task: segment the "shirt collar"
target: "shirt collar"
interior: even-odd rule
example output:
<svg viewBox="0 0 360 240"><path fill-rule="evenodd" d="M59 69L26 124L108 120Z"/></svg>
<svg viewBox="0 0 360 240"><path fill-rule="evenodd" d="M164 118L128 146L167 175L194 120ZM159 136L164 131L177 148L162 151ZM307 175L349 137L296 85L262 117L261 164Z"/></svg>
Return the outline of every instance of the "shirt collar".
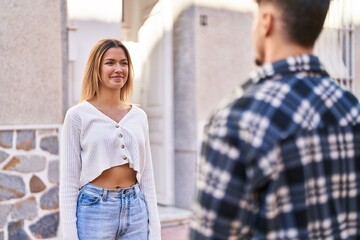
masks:
<svg viewBox="0 0 360 240"><path fill-rule="evenodd" d="M250 75L250 79L241 86L243 90L247 89L249 86L260 81L273 78L276 75L284 76L285 75L292 74L303 71L316 73L320 74L324 76L329 76L328 74L320 62L319 58L313 55L307 54L301 54L303 55L298 55L287 57L289 58L284 59L271 63L264 64Z"/></svg>
<svg viewBox="0 0 360 240"><path fill-rule="evenodd" d="M307 54L300 55L296 55L271 63L265 64L260 67L256 70L251 73L249 79L238 87L226 98L221 101L219 105L219 108L226 106L234 100L239 98L243 95L245 91L258 82L263 81L274 78L276 76L280 76L293 75L296 73L304 71L319 74L325 77L329 76L328 74L320 62L319 58L313 55Z"/></svg>

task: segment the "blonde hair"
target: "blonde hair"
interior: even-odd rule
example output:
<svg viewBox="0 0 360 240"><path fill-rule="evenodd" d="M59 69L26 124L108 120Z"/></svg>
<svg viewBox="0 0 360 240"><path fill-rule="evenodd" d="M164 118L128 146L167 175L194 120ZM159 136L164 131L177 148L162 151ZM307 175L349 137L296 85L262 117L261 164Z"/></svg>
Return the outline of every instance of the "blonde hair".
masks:
<svg viewBox="0 0 360 240"><path fill-rule="evenodd" d="M101 82L100 72L101 64L104 55L107 50L111 48L122 48L124 51L127 58L129 70L127 81L121 89L119 99L126 102L132 93L133 87L133 81L134 75L133 66L129 52L122 42L116 39L103 39L96 43L92 49L89 56L84 72L80 101L90 100L99 94L99 82Z"/></svg>

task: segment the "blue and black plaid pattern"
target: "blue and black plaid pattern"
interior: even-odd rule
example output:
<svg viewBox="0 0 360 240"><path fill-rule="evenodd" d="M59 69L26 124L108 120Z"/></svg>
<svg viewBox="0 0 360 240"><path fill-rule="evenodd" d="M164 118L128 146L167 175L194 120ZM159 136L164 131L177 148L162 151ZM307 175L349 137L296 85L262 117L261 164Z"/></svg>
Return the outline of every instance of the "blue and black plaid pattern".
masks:
<svg viewBox="0 0 360 240"><path fill-rule="evenodd" d="M224 107L216 111L206 128L202 145L198 179L198 195L194 207L194 218L191 224L191 239L300 239L360 239L360 106L358 100L350 93L342 89L331 80L316 56L310 55L300 55L262 66L239 92L242 93Z"/></svg>

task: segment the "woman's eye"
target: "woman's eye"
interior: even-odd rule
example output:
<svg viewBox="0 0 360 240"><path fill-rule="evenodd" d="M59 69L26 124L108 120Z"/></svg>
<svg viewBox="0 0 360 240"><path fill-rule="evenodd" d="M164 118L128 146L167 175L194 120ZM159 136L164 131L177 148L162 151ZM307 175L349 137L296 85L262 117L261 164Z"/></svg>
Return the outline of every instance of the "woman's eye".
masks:
<svg viewBox="0 0 360 240"><path fill-rule="evenodd" d="M126 66L127 64L128 66L128 62L122 62L122 65Z"/></svg>

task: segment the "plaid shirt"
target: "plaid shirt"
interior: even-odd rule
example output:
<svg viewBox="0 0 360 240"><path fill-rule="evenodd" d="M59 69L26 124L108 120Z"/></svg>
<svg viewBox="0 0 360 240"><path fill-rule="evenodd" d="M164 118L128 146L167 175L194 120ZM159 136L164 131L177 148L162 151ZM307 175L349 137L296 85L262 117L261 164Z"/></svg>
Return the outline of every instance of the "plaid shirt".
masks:
<svg viewBox="0 0 360 240"><path fill-rule="evenodd" d="M199 168L197 201L194 205L194 218L191 224L191 239L335 239L360 239L360 106L358 100L350 93L342 89L331 80L316 56L310 55L293 56L271 64L264 65L244 87L242 95L216 112L205 129Z"/></svg>

